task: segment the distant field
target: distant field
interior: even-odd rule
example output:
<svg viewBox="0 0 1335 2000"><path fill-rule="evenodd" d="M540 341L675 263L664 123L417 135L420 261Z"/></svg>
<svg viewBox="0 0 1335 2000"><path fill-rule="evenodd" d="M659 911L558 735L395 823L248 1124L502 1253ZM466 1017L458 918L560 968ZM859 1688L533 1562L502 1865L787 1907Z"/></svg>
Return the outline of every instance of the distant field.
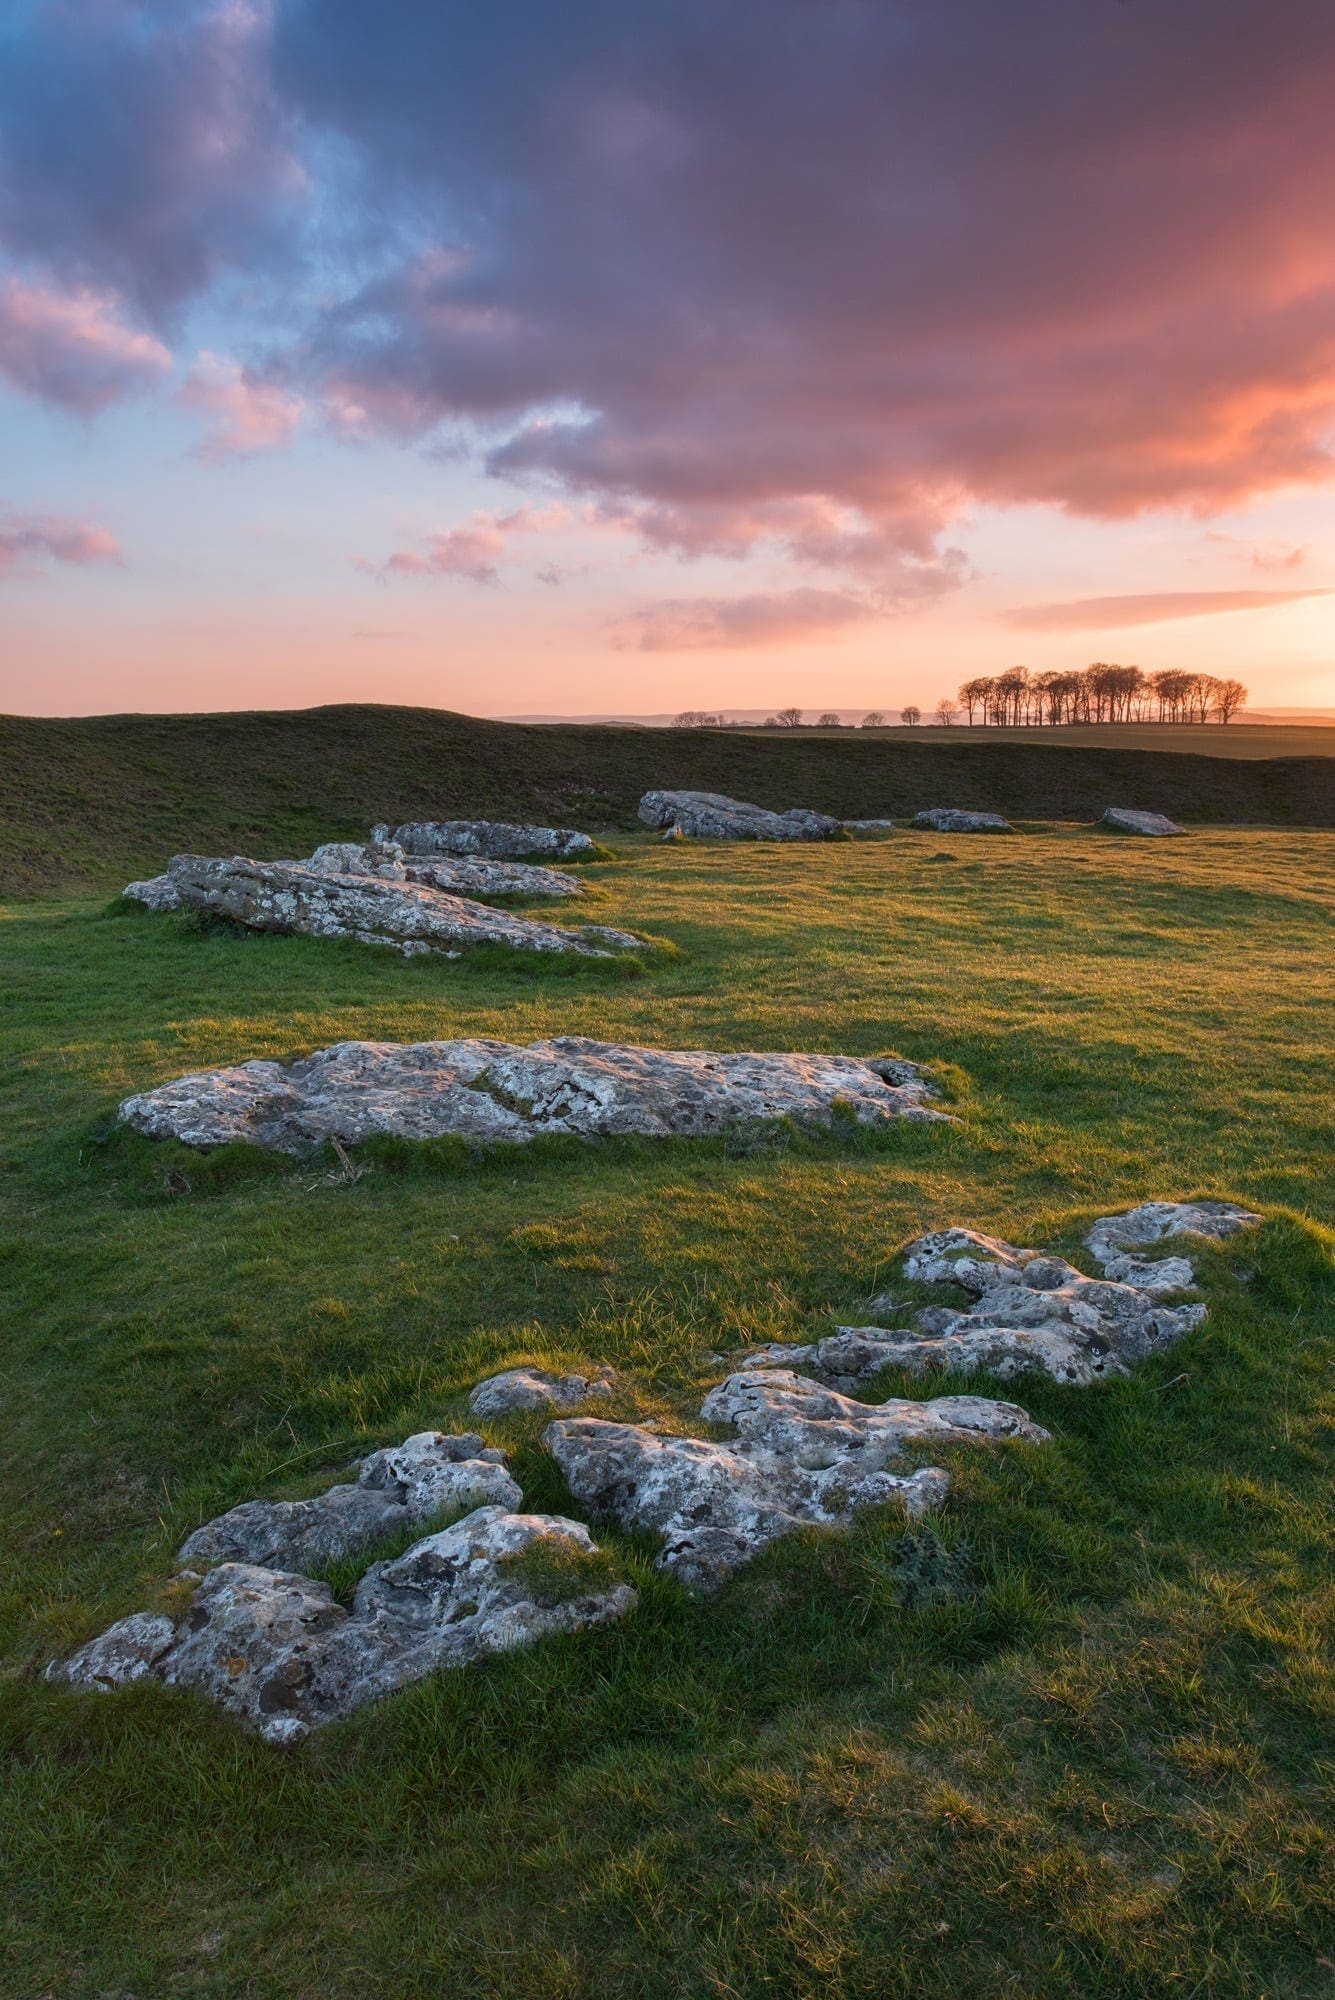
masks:
<svg viewBox="0 0 1335 2000"><path fill-rule="evenodd" d="M1272 759L1277 758L1335 757L1335 725L1259 725L1234 722L1226 726L1191 726L1144 724L1069 726L1015 729L973 728L958 724L946 729L934 724L907 728L899 726L868 732L879 739L894 741L927 741L934 745L953 744L961 737L980 743L1091 747L1185 753L1212 758ZM829 737L846 731L811 731Z"/></svg>
<svg viewBox="0 0 1335 2000"><path fill-rule="evenodd" d="M48 720L0 717L0 895L29 895L67 887L109 888L161 868L173 851L192 850L300 855L320 840L361 835L378 819L487 815L560 820L597 831L634 826L637 800L648 788L690 786L728 792L774 808L803 805L846 817L900 817L940 804L997 810L1022 821L1092 821L1109 803L1158 810L1190 823L1335 826L1333 731L1299 730L1304 755L1240 755L1236 746L1269 733L1232 726L1158 731L994 732L981 729L799 732L652 730L610 726L506 724L422 709L345 706L298 711Z"/></svg>
<svg viewBox="0 0 1335 2000"><path fill-rule="evenodd" d="M415 959L304 938L239 938L88 897L11 904L0 920L0 1340L5 1386L0 1518L0 1995L32 2000L1136 2000L1321 2000L1330 1993L1335 1877L1331 1832L1330 1366L1335 1309L1329 1014L1335 998L1335 835L1306 830L1210 830L1163 844L1068 828L1010 840L913 834L801 848L676 844L625 835L622 859L588 868L590 915L671 938L679 952L632 979L602 967ZM425 1427L468 1428L468 1385L504 1364L613 1362L628 1381L626 1413L692 1427L720 1351L864 1320L899 1246L921 1229L959 1221L1075 1256L1089 1217L1143 1196L1230 1195L1266 1209L1265 1227L1197 1257L1211 1317L1177 1346L1099 1388L944 1377L930 1390L999 1393L1030 1408L1053 1443L947 1454L958 1483L939 1527L971 1586L941 1603L904 1602L892 1567L904 1523L893 1507L777 1546L704 1604L653 1570L651 1538L598 1531L641 1599L627 1622L436 1676L287 1752L265 1747L204 1701L154 1687L76 1696L42 1680L45 1662L119 1615L161 1601L183 1533L241 1498L316 1492L353 1456ZM893 1051L937 1065L961 1122L865 1135L576 1146L461 1161L362 1151L360 1180L327 1161L215 1158L108 1136L103 1120L125 1093L193 1068L308 1050L337 1039L564 1033L690 1046ZM533 1507L577 1513L529 1418L490 1423ZM340 819L276 722L269 777L283 773L300 841ZM221 815L247 768L217 755L201 814ZM162 834L127 822L118 838L146 854Z"/></svg>

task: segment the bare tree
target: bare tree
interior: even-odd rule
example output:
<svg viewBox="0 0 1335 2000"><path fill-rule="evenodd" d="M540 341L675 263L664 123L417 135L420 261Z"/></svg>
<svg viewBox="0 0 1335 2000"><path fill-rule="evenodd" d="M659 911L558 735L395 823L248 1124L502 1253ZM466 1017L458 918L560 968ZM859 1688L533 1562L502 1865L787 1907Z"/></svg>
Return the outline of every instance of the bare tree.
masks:
<svg viewBox="0 0 1335 2000"><path fill-rule="evenodd" d="M917 726L921 721L921 710L915 705L910 705L901 709L901 723L907 726Z"/></svg>
<svg viewBox="0 0 1335 2000"><path fill-rule="evenodd" d="M873 710L865 713L860 727L865 728L880 728L885 726L886 718L883 712L878 710Z"/></svg>
<svg viewBox="0 0 1335 2000"><path fill-rule="evenodd" d="M787 728L795 728L802 725L804 711L795 707L789 707L779 711L775 719L778 725Z"/></svg>
<svg viewBox="0 0 1335 2000"><path fill-rule="evenodd" d="M1227 724L1247 701L1248 691L1244 684L1234 678L1217 681L1214 692L1214 711L1220 724Z"/></svg>
<svg viewBox="0 0 1335 2000"><path fill-rule="evenodd" d="M838 712L826 710L818 715L815 726L819 728L841 727L841 719Z"/></svg>
<svg viewBox="0 0 1335 2000"><path fill-rule="evenodd" d="M712 712L699 710L687 710L678 713L674 719L674 727L717 728L723 725L722 715Z"/></svg>
<svg viewBox="0 0 1335 2000"><path fill-rule="evenodd" d="M966 710L969 725L973 727L976 711L981 710L986 720L986 698L992 683L988 677L980 677L969 681L962 685L958 691L959 700Z"/></svg>
<svg viewBox="0 0 1335 2000"><path fill-rule="evenodd" d="M946 696L940 700L936 707L936 720L943 727L953 726L959 714L959 709L957 703Z"/></svg>
<svg viewBox="0 0 1335 2000"><path fill-rule="evenodd" d="M775 728L779 726L779 719L776 715L770 714L765 719L763 726L767 728Z"/></svg>

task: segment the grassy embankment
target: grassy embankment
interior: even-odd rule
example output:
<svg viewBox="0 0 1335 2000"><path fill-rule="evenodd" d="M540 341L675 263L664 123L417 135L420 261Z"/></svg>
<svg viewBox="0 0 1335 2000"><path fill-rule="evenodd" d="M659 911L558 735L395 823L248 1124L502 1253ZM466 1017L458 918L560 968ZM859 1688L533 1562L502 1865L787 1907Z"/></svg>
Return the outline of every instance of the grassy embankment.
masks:
<svg viewBox="0 0 1335 2000"><path fill-rule="evenodd" d="M103 898L9 905L3 932L0 1286L6 1352L0 1954L4 1995L487 1996L958 2000L961 1995L1317 2000L1331 1976L1329 1471L1320 1431L1332 1332L1330 997L1335 838L1303 831L1213 831L1161 846L1070 830L994 842L920 835L805 849L624 846L624 861L590 868L592 916L673 938L681 953L635 979L521 963L412 961L304 939L201 937L184 919L108 913ZM160 1593L182 1534L243 1496L317 1491L350 1455L425 1426L463 1427L467 1385L508 1361L612 1360L634 1385L627 1409L686 1425L713 1370L705 1351L854 1320L910 1234L954 1220L1074 1251L1088 1216L1141 1197L1234 1194L1271 1211L1264 1230L1199 1259L1210 1321L1130 1380L1083 1392L1032 1382L1007 1389L1055 1432L1053 1445L960 1454L942 1536L970 1550L973 1590L918 1609L898 1599L893 1515L776 1548L707 1605L654 1576L644 1544L602 1536L643 1594L628 1623L438 1678L282 1754L247 1738L203 1702L155 1689L77 1698L40 1680L50 1656ZM962 1123L862 1140L546 1149L481 1162L371 1154L355 1182L319 1163L231 1161L105 1138L102 1121L126 1091L204 1064L303 1050L340 1038L564 1032L687 1045L893 1050L940 1065ZM494 1426L534 1507L571 1506L529 1423ZM280 849L345 829L344 798L322 823L304 801L265 832ZM127 823L121 838L146 858L160 831ZM229 810L227 759L201 812Z"/></svg>
<svg viewBox="0 0 1335 2000"><path fill-rule="evenodd" d="M637 800L650 787L693 786L728 792L776 808L804 805L846 817L901 816L941 803L996 810L1022 821L1089 821L1111 803L1159 810L1191 823L1335 826L1335 731L1312 729L1306 755L1236 757L1241 727L1087 732L1093 740L1056 741L1064 732L918 731L754 732L519 726L418 709L332 707L289 713L106 717L67 721L0 718L0 895L112 886L161 868L174 851L303 855L320 839L360 837L379 819L487 815L561 820L597 831L633 826Z"/></svg>

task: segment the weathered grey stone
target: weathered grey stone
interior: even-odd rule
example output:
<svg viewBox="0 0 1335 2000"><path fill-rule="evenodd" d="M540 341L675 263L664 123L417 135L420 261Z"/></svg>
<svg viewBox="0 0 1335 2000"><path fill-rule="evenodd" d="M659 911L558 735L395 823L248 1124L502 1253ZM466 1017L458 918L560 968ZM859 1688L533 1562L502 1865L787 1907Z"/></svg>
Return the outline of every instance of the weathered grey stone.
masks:
<svg viewBox="0 0 1335 2000"><path fill-rule="evenodd" d="M596 932L559 928L510 912L493 909L409 880L320 872L303 864L181 855L173 859L167 872L183 904L203 909L258 930L342 938L388 945L408 954L429 951L450 952L482 943L496 943L527 951L609 957L617 950L636 949L641 941L628 934L598 928Z"/></svg>
<svg viewBox="0 0 1335 2000"><path fill-rule="evenodd" d="M398 842L409 856L459 855L518 861L530 858L565 860L595 854L595 844L589 836L574 829L482 821L449 820L376 826L371 838Z"/></svg>
<svg viewBox="0 0 1335 2000"><path fill-rule="evenodd" d="M371 841L362 843L326 843L316 848L312 855L304 861L286 862L280 865L306 869L318 874L364 876L395 881L407 880L402 849L397 843Z"/></svg>
<svg viewBox="0 0 1335 2000"><path fill-rule="evenodd" d="M894 830L895 822L890 819L869 818L871 819L849 819L842 822L846 830L857 832L882 832Z"/></svg>
<svg viewBox="0 0 1335 2000"><path fill-rule="evenodd" d="M639 802L638 815L644 825L695 838L788 841L829 840L841 831L841 822L831 816L796 808L778 813L722 795L698 791L648 791Z"/></svg>
<svg viewBox="0 0 1335 2000"><path fill-rule="evenodd" d="M1013 830L1007 820L999 814L941 807L917 812L912 823L917 828L940 832L971 833L1007 832Z"/></svg>
<svg viewBox="0 0 1335 2000"><path fill-rule="evenodd" d="M203 1580L176 1629L165 1619L125 1621L49 1671L74 1685L108 1687L150 1675L170 1685L196 1687L276 1744L298 1742L314 1727L430 1674L558 1632L576 1631L623 1616L635 1602L635 1592L623 1583L590 1588L578 1575L578 1561L597 1552L586 1528L572 1520L484 1506L396 1558L371 1566L356 1589L351 1613L336 1602L327 1586L297 1574L244 1563L224 1562ZM568 1591L555 1578L531 1583L508 1559L536 1552L573 1564Z"/></svg>
<svg viewBox="0 0 1335 2000"><path fill-rule="evenodd" d="M1127 1254L1172 1239L1195 1236L1207 1240L1222 1241L1244 1228L1258 1225L1264 1219L1257 1213L1228 1202L1209 1200L1185 1203L1147 1202L1119 1214L1101 1217L1093 1223L1084 1241L1107 1275L1117 1277L1123 1275L1114 1265L1134 1261Z"/></svg>
<svg viewBox="0 0 1335 2000"><path fill-rule="evenodd" d="M612 1395L616 1377L612 1368L602 1366L587 1374L573 1373L563 1376L537 1368L521 1366L497 1374L477 1384L470 1393L469 1408L475 1416L490 1418L518 1411L530 1412L547 1409L569 1409L589 1400L607 1399Z"/></svg>
<svg viewBox="0 0 1335 2000"><path fill-rule="evenodd" d="M54 1662L47 1670L47 1679L60 1679L75 1687L104 1690L157 1677L157 1667L175 1639L173 1620L164 1615L141 1612L123 1618L79 1649L67 1662Z"/></svg>
<svg viewBox="0 0 1335 2000"><path fill-rule="evenodd" d="M582 894L584 885L572 874L535 864L463 856L409 857L405 860L406 879L450 893L467 897L525 896L565 898Z"/></svg>
<svg viewBox="0 0 1335 2000"><path fill-rule="evenodd" d="M181 900L178 889L168 873L157 877L128 883L121 893L127 899L136 901L155 911L164 912L179 908Z"/></svg>
<svg viewBox="0 0 1335 2000"><path fill-rule="evenodd" d="M1115 1255L1106 1278L1088 1279L1065 1260L958 1227L923 1236L906 1248L904 1273L921 1282L955 1284L979 1302L971 1312L931 1307L916 1313L917 1331L846 1327L811 1349L812 1371L840 1386L853 1386L891 1365L918 1373L929 1368L983 1369L1004 1379L1036 1368L1063 1382L1081 1385L1122 1373L1201 1323L1207 1313L1203 1304L1163 1305L1163 1298L1194 1283L1190 1261L1174 1257L1155 1264Z"/></svg>
<svg viewBox="0 0 1335 2000"><path fill-rule="evenodd" d="M856 1403L785 1369L735 1373L706 1397L701 1413L708 1421L734 1423L739 1433L736 1443L660 1435L645 1427L586 1418L561 1419L548 1426L543 1437L576 1497L600 1515L663 1537L658 1563L691 1589L710 1590L770 1542L810 1524L840 1525L861 1508L896 1501L913 1515L941 1506L950 1485L948 1473L934 1466L901 1473L887 1469L909 1444L977 1442L991 1437L1045 1441L1048 1435L1015 1406L967 1396L872 1406Z"/></svg>
<svg viewBox="0 0 1335 2000"><path fill-rule="evenodd" d="M376 1132L423 1139L447 1134L518 1144L546 1131L594 1137L625 1134L697 1136L783 1116L808 1124L829 1125L838 1108L862 1124L943 1116L931 1106L934 1088L915 1066L894 1060L820 1055L661 1051L568 1037L522 1046L479 1040L404 1045L350 1041L317 1052L289 1066L263 1061L190 1075L124 1101L120 1120L145 1133L207 1148L238 1139L296 1154L332 1137L351 1144Z"/></svg>
<svg viewBox="0 0 1335 2000"><path fill-rule="evenodd" d="M214 1564L229 1561L285 1570L316 1567L447 1511L468 1511L487 1504L516 1509L523 1498L519 1487L504 1468L506 1453L486 1446L476 1434L452 1436L429 1430L408 1438L403 1444L373 1454L362 1462L355 1481L335 1485L316 1498L295 1502L256 1500L244 1502L194 1531L181 1547L177 1560Z"/></svg>
<svg viewBox="0 0 1335 2000"><path fill-rule="evenodd" d="M1110 806L1103 813L1101 823L1118 831L1147 836L1167 836L1184 834L1186 829L1160 814Z"/></svg>

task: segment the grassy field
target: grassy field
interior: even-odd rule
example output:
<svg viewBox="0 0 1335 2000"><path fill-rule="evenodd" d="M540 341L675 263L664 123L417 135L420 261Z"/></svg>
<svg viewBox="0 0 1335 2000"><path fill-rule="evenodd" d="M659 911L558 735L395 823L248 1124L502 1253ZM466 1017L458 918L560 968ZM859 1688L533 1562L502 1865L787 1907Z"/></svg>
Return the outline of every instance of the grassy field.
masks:
<svg viewBox="0 0 1335 2000"><path fill-rule="evenodd" d="M1306 730L1302 755L1237 756L1243 727L1082 732L969 730L745 732L513 725L429 710L345 706L286 712L67 719L0 718L0 895L29 895L118 885L161 868L177 850L301 855L321 839L362 837L380 819L489 815L560 821L600 833L634 827L637 800L649 788L690 786L725 791L779 809L799 804L846 817L904 816L941 804L999 811L1025 821L1093 821L1109 803L1162 811L1190 823L1335 826L1333 731Z"/></svg>
<svg viewBox="0 0 1335 2000"><path fill-rule="evenodd" d="M1 936L0 1284L5 1350L0 1992L27 2000L183 1996L697 2000L1142 1996L1317 2000L1335 1979L1331 1774L1329 1364L1335 1319L1330 1042L1335 835L1210 829L1164 847L1066 829L1006 842L915 835L789 850L621 843L621 859L589 868L591 916L671 938L680 951L633 978L596 966L416 961L310 940L211 935L95 897L9 904ZM1078 1392L1035 1381L1007 1390L1055 1433L1053 1445L962 1453L941 1532L971 1586L952 1599L915 1605L896 1584L903 1523L892 1514L776 1547L706 1605L654 1574L645 1543L602 1533L642 1600L627 1623L437 1678L283 1753L263 1747L199 1700L153 1688L79 1697L43 1683L44 1662L117 1616L163 1599L175 1547L193 1524L246 1496L312 1492L352 1455L426 1426L462 1427L469 1384L514 1360L615 1362L633 1384L627 1408L686 1425L716 1369L706 1352L854 1320L911 1234L955 1220L1074 1252L1089 1217L1143 1197L1228 1194L1265 1208L1266 1226L1200 1258L1209 1322L1127 1381ZM478 1160L372 1147L355 1181L329 1163L196 1155L107 1133L119 1097L189 1068L354 1038L569 1032L677 1045L895 1051L937 1066L961 1123L871 1137L532 1149ZM528 1420L496 1424L531 1506L574 1511Z"/></svg>
<svg viewBox="0 0 1335 2000"><path fill-rule="evenodd" d="M960 741L1029 746L1182 753L1214 759L1275 759L1335 757L1335 726L1327 724L1252 724L1237 721L1225 726L1145 723L1060 725L1055 727L999 728L975 726L971 737L967 723L959 722L946 728L934 723L890 727L870 732L877 740L951 747ZM833 731L811 732L826 736Z"/></svg>

